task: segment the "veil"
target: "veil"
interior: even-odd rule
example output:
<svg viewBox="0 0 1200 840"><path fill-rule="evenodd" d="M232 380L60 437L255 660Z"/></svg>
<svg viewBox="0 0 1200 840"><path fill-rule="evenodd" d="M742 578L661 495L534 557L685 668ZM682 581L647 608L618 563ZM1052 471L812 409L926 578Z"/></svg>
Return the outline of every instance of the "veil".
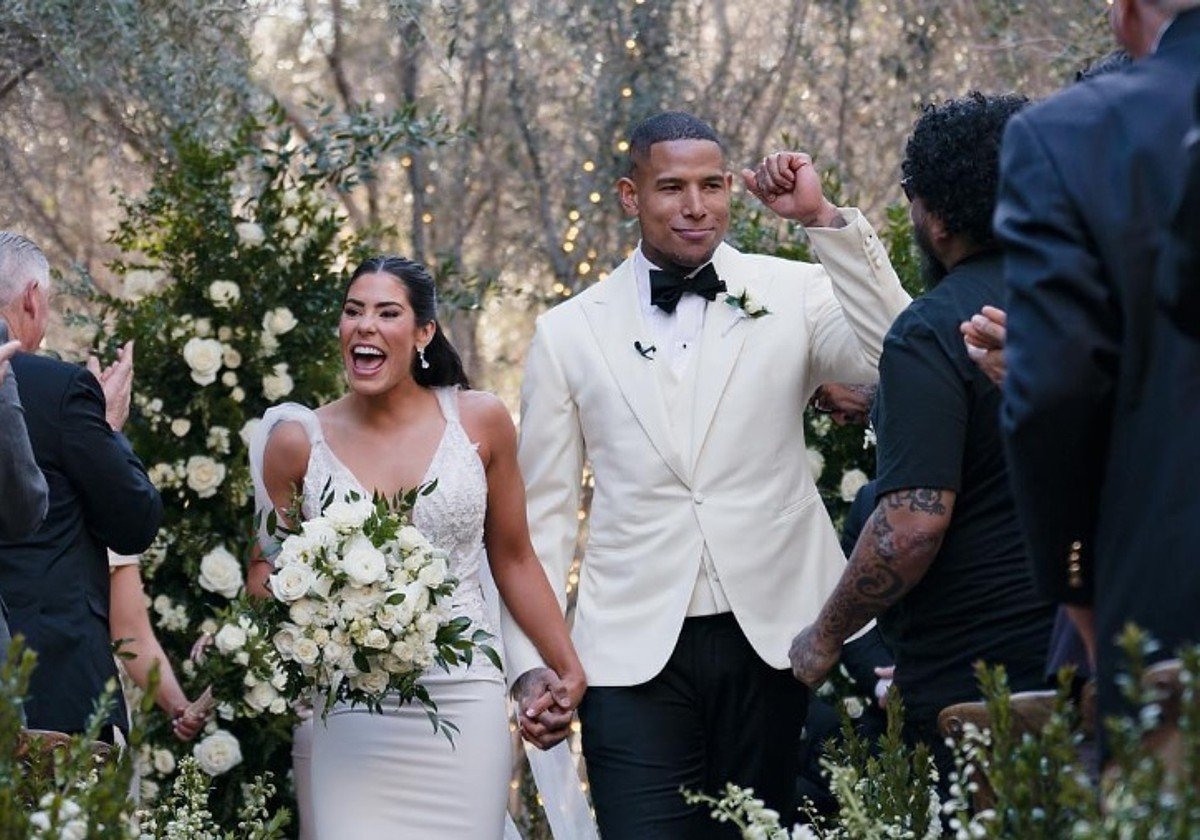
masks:
<svg viewBox="0 0 1200 840"><path fill-rule="evenodd" d="M522 741L553 837L557 840L600 840L591 809L584 794L574 757L566 741L545 752ZM295 404L286 403L269 410L251 432L248 444L251 477L253 481L256 525L259 545L266 557L273 557L278 548L278 541L266 528L266 516L273 508L263 477L263 462L266 445L272 428L282 420L296 420L305 425L311 439L320 434L319 428L313 429L310 425L318 422L312 413ZM487 562L481 564L479 575L489 622L500 633L500 596ZM510 815L506 814L503 840L522 840L520 833ZM502 638L496 642L502 646Z"/></svg>

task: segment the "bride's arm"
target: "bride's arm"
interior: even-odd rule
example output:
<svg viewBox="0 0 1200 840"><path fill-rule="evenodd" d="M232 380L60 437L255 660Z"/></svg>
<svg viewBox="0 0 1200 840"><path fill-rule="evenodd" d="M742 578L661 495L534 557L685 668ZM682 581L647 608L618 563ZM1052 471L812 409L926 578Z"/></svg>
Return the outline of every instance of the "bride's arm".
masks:
<svg viewBox="0 0 1200 840"><path fill-rule="evenodd" d="M262 473L269 499L281 521L286 522L286 511L293 506L293 501L303 482L310 454L311 445L302 426L295 422L281 422L272 429L264 450ZM256 541L252 546L247 577L247 591L259 597L271 597L266 582L273 569L271 560L264 553Z"/></svg>
<svg viewBox="0 0 1200 840"><path fill-rule="evenodd" d="M570 710L577 706L586 686L583 670L570 639L561 609L531 542L526 516L525 491L517 459L517 435L512 420L503 404L491 395L472 393L468 399L471 403L471 425L477 429L486 468L488 499L484 538L492 573L507 608L522 630L534 644L543 660L565 684L570 696Z"/></svg>

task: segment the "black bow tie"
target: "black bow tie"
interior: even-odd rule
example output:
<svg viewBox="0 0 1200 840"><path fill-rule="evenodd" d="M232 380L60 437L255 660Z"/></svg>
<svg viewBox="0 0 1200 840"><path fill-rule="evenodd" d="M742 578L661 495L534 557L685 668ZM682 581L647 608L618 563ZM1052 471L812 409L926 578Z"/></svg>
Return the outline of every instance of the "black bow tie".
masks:
<svg viewBox="0 0 1200 840"><path fill-rule="evenodd" d="M726 291L726 283L720 280L711 261L690 277L675 271L650 269L650 302L669 314L674 312L683 294L690 292L711 301L715 299L717 293Z"/></svg>

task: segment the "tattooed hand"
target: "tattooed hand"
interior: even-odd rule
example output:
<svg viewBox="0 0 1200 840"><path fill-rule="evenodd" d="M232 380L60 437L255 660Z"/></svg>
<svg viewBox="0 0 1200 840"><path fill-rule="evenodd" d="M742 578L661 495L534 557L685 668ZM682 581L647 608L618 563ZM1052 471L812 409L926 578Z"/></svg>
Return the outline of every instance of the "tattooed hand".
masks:
<svg viewBox="0 0 1200 840"><path fill-rule="evenodd" d="M815 625L810 625L803 630L793 639L789 653L793 674L796 679L804 683L811 689L817 688L836 665L841 655L841 645L823 638Z"/></svg>

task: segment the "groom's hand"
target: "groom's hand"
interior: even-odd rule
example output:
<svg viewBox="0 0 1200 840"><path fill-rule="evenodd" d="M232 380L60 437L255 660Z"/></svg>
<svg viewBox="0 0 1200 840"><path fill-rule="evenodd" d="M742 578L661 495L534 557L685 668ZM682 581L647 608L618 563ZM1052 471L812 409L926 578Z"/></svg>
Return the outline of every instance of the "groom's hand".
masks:
<svg viewBox="0 0 1200 840"><path fill-rule="evenodd" d="M825 198L819 176L809 155L797 152L778 152L763 158L755 169L743 168L742 177L747 189L781 217L798 222L806 227L843 227L847 223L835 206Z"/></svg>
<svg viewBox="0 0 1200 840"><path fill-rule="evenodd" d="M549 749L569 736L574 709L570 693L553 669L543 667L529 670L520 676L513 685L512 696L518 707L518 722L522 735L526 740L542 749Z"/></svg>

